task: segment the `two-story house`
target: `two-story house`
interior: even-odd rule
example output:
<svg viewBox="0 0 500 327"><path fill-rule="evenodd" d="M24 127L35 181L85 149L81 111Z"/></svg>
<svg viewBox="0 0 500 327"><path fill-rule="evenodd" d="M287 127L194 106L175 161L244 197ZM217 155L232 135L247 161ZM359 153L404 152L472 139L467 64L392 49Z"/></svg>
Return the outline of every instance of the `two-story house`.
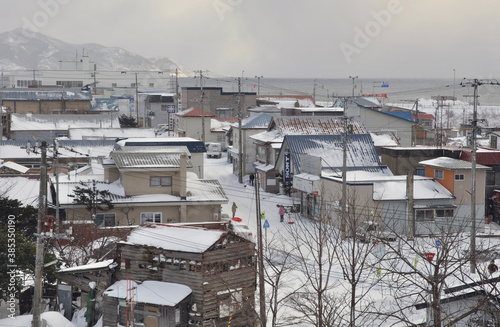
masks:
<svg viewBox="0 0 500 327"><path fill-rule="evenodd" d="M89 181L85 183L90 189L109 191L114 208L108 211L97 211L94 217L85 209L85 205L75 203L71 197L76 187L81 185L74 181L59 181L60 192L59 199L61 207L65 209L67 221L92 220L100 227L128 225L136 225L150 222L157 223L219 220L221 216L221 205L229 202L219 182L215 180L198 179L195 174L188 172L188 168L192 167L186 148L179 147L167 149L123 150L116 150L112 151L109 158L103 161L103 181L95 182Z"/></svg>
<svg viewBox="0 0 500 327"><path fill-rule="evenodd" d="M148 326L184 326L191 325L213 327L233 325L238 326L254 326L256 317L255 308L256 272L254 243L233 233L224 230L176 225L154 225L139 226L131 232L124 241L117 243L116 268L115 276L120 285L114 284L104 293L103 308L103 326L126 325L127 307L134 300L133 296L140 291L132 286L145 285L145 292L151 292L152 281L165 283L156 285L162 296L141 297L138 293L134 299L139 305L137 315L132 317L133 323L143 323L148 315L151 320ZM170 298L183 285L183 295L166 304L161 298ZM129 291L122 288L120 293L115 290L129 279Z"/></svg>
<svg viewBox="0 0 500 327"><path fill-rule="evenodd" d="M176 117L175 130L176 134L182 137L189 137L203 141L208 144L210 137L211 123L211 119L215 117L215 115L207 111L203 110L203 111L199 108L192 107L176 113Z"/></svg>
<svg viewBox="0 0 500 327"><path fill-rule="evenodd" d="M425 167L425 176L433 178L453 194L456 198L455 203L458 206L455 215L462 218L471 217L472 210L471 206L472 194L472 163L467 161L446 157L440 157L432 159L419 162ZM485 197L486 171L491 169L485 165L476 164L476 177L475 184L476 227L484 226L485 208Z"/></svg>
<svg viewBox="0 0 500 327"><path fill-rule="evenodd" d="M258 163L256 162L257 150L254 144L254 140L250 137L254 135L264 132L268 129L272 116L264 113L255 114L241 120L241 130L239 122L231 125L231 130L230 134L233 147L228 153L228 155L233 164L233 173L238 174L239 172L239 157L241 152L241 166L243 175L249 174L255 172L255 167Z"/></svg>

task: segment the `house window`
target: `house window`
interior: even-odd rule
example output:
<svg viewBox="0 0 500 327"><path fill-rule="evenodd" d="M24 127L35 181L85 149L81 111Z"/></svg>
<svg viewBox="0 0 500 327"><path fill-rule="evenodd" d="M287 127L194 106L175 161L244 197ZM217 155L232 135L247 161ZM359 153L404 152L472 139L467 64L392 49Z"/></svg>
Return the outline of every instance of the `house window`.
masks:
<svg viewBox="0 0 500 327"><path fill-rule="evenodd" d="M436 209L435 212L435 217L440 218L452 218L454 215L454 209Z"/></svg>
<svg viewBox="0 0 500 327"><path fill-rule="evenodd" d="M416 210L416 221L434 221L434 210L432 209L424 209L420 210Z"/></svg>
<svg viewBox="0 0 500 327"><path fill-rule="evenodd" d="M464 174L455 174L454 177L455 181L464 181L465 177L464 178Z"/></svg>
<svg viewBox="0 0 500 327"><path fill-rule="evenodd" d="M115 88L117 87L117 83L112 83L112 87Z"/></svg>
<svg viewBox="0 0 500 327"><path fill-rule="evenodd" d="M170 176L158 176L156 177L151 177L150 180L150 185L151 187L155 187L172 186L172 177Z"/></svg>
<svg viewBox="0 0 500 327"><path fill-rule="evenodd" d="M149 83L149 87L152 88L154 88L154 83Z"/></svg>
<svg viewBox="0 0 500 327"><path fill-rule="evenodd" d="M115 213L99 213L101 214L96 214L96 226L99 227L111 227L116 225L115 222Z"/></svg>
<svg viewBox="0 0 500 327"><path fill-rule="evenodd" d="M443 170L437 169L435 169L434 172L434 178L437 179L442 179L444 178L444 174Z"/></svg>
<svg viewBox="0 0 500 327"><path fill-rule="evenodd" d="M136 306L135 311L136 309L135 321L133 321L137 324L143 324L144 322L144 304L138 303Z"/></svg>
<svg viewBox="0 0 500 327"><path fill-rule="evenodd" d="M161 223L162 219L162 213L156 212L145 212L141 213L141 224L148 223Z"/></svg>
<svg viewBox="0 0 500 327"><path fill-rule="evenodd" d="M419 176L425 176L425 168L417 168L416 171L416 175Z"/></svg>

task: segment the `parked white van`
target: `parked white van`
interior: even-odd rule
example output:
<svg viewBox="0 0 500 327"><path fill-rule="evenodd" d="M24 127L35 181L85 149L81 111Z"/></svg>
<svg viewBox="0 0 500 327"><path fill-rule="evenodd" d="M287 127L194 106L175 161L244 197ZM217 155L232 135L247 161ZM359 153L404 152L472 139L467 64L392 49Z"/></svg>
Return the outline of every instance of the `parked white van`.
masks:
<svg viewBox="0 0 500 327"><path fill-rule="evenodd" d="M208 143L206 147L207 147L207 157L210 158L212 157L217 158L221 158L222 154L222 145L219 143Z"/></svg>

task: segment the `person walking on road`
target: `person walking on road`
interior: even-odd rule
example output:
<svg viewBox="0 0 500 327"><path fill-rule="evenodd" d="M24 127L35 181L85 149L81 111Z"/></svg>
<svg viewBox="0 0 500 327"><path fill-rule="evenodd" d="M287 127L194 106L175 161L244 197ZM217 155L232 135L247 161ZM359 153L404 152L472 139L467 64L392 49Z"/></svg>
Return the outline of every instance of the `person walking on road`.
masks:
<svg viewBox="0 0 500 327"><path fill-rule="evenodd" d="M254 182L255 176L252 172L249 177L251 187L252 186L254 186Z"/></svg>
<svg viewBox="0 0 500 327"><path fill-rule="evenodd" d="M234 203L236 202L233 202L232 209L232 218L236 217L235 216L236 210L238 208L236 204Z"/></svg>
<svg viewBox="0 0 500 327"><path fill-rule="evenodd" d="M280 205L279 208L280 222L283 222L284 220L285 209L283 205Z"/></svg>

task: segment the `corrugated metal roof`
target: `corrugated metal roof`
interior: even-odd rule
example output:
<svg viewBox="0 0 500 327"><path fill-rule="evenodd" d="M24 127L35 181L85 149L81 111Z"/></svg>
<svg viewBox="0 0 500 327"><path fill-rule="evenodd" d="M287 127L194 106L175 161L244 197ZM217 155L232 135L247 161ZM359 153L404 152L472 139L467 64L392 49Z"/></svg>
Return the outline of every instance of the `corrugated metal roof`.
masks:
<svg viewBox="0 0 500 327"><path fill-rule="evenodd" d="M413 116L411 112L407 111L380 111L380 113L386 114L397 118L405 120L410 122L414 122Z"/></svg>
<svg viewBox="0 0 500 327"><path fill-rule="evenodd" d="M119 151L113 151L111 155L117 167L119 168L180 168L180 159L181 153L157 152L141 152ZM193 167L188 159L187 164L188 167Z"/></svg>
<svg viewBox="0 0 500 327"><path fill-rule="evenodd" d="M343 133L344 130L342 117L318 116L286 116L284 117L277 117L273 118L276 125L279 130L281 135L330 135L335 134L339 135ZM348 123L352 126L352 134L367 134L368 132L366 128L362 122L358 120L353 120Z"/></svg>
<svg viewBox="0 0 500 327"><path fill-rule="evenodd" d="M92 101L92 94L90 91L72 90L65 89L53 90L21 89L23 90L6 90L0 91L1 96L4 101L37 101L41 100L50 101L59 101L63 100L76 101Z"/></svg>
<svg viewBox="0 0 500 327"><path fill-rule="evenodd" d="M186 188L188 193L186 197L188 201L218 201L216 202L225 201L229 201L221 185L218 180L187 179L187 183Z"/></svg>
<svg viewBox="0 0 500 327"><path fill-rule="evenodd" d="M295 172L300 172L300 163L299 154L308 154L322 158L322 167L337 168L343 166L343 140L341 135L286 135L283 143L289 150L292 156L292 161L295 167ZM373 143L371 136L368 134L349 134L347 144L347 167L361 167L380 166L381 164ZM281 157L286 149L282 148L279 155Z"/></svg>
<svg viewBox="0 0 500 327"><path fill-rule="evenodd" d="M259 113L261 114L252 115L242 120L242 129L259 129L266 128L268 127L270 122L271 122L272 116L265 113Z"/></svg>
<svg viewBox="0 0 500 327"><path fill-rule="evenodd" d="M190 153L202 153L206 152L206 148L202 141L194 139L187 137L173 137L169 138L129 138L117 141L114 149L120 149L123 147L127 148L128 147L148 147L155 148L177 146L186 146Z"/></svg>

